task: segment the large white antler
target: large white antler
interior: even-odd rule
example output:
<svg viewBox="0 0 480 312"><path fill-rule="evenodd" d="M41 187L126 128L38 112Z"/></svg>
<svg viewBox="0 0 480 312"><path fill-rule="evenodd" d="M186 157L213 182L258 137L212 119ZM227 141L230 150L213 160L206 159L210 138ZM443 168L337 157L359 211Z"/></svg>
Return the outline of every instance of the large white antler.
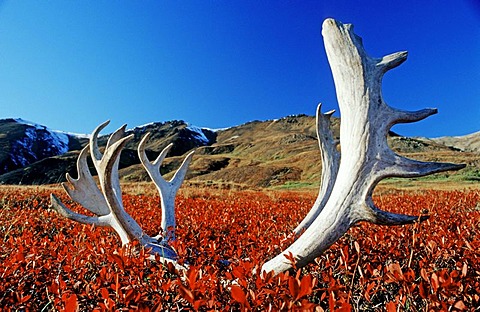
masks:
<svg viewBox="0 0 480 312"><path fill-rule="evenodd" d="M52 207L63 216L75 221L86 224L93 224L99 226L110 226L117 232L124 246L135 239L139 241L145 247L152 248L152 253L158 253L164 261L176 260L177 256L173 249L166 244L159 244L157 240L145 234L138 223L124 210L118 172L118 168L121 150L129 140L133 139L133 134L125 137L125 124L111 135L108 141L103 154L99 150L97 141L99 132L108 125L109 120L96 128L91 136L89 144L81 152L77 161L78 178L74 179L67 173L67 180L71 186L66 183L61 184L70 197L96 216L88 216L76 213L66 207L55 195L51 195ZM99 179L100 189L99 189L88 168L87 159L89 149Z"/></svg>
<svg viewBox="0 0 480 312"><path fill-rule="evenodd" d="M166 146L155 160L151 163L148 159L145 152L145 145L150 135L148 132L140 142L138 148L138 154L142 163L155 185L160 195L162 212L161 227L161 233L159 233L159 237L163 237L164 241L168 242L175 239L175 230L176 226L175 211L175 199L177 192L181 185L184 179L193 156L194 151L190 152L185 158L183 162L171 180L167 181L161 176L160 167L167 154L173 145L172 143Z"/></svg>
<svg viewBox="0 0 480 312"><path fill-rule="evenodd" d="M398 123L406 123L418 121L436 113L437 109L426 109L414 112L409 112L395 109L387 105L382 98L381 85L383 75L389 70L396 67L406 60L407 52L398 52L378 59L368 56L364 49L361 38L354 34L352 25L345 25L332 19L326 19L323 24L323 34L327 55L333 74L342 120L340 130L341 160L333 187L323 207L317 199L314 215L319 213L300 238L279 255L264 264L261 271L279 273L294 266L284 255L293 255L297 266L301 267L311 262L343 235L351 226L360 221L369 221L377 224L392 225L405 224L424 219L424 217L409 216L382 211L375 206L372 199L372 191L379 181L387 177L417 177L448 170L458 170L465 166L456 164L416 161L395 154L388 146L386 138L389 128ZM328 131L319 135L327 135L328 150L322 150L326 155L334 152ZM308 226L307 222L301 228ZM334 160L338 157L331 155Z"/></svg>

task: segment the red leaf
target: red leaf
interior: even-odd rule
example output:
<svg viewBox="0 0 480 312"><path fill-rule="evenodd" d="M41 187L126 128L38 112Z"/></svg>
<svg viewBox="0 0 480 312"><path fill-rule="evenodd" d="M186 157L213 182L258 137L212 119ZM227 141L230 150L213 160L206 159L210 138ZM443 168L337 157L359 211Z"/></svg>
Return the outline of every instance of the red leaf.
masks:
<svg viewBox="0 0 480 312"><path fill-rule="evenodd" d="M192 267L188 270L187 275L187 277L188 285L191 290L195 290L196 282L199 270L196 268Z"/></svg>
<svg viewBox="0 0 480 312"><path fill-rule="evenodd" d="M303 277L300 284L300 289L297 300L298 299L302 298L302 297L307 295L307 296L311 294L315 283L315 279L312 280L312 276L311 275L307 275Z"/></svg>
<svg viewBox="0 0 480 312"><path fill-rule="evenodd" d="M235 267L234 269L233 267L232 273L236 278L240 279L244 279L245 276L244 275L240 270L239 267Z"/></svg>
<svg viewBox="0 0 480 312"><path fill-rule="evenodd" d="M394 262L396 263L392 263L387 266L387 270L394 276L396 280L398 280L402 281L403 279L403 275L402 270L398 262Z"/></svg>
<svg viewBox="0 0 480 312"><path fill-rule="evenodd" d="M418 285L420 297L423 299L426 299L427 298L427 294L424 287L423 282L419 282L421 283Z"/></svg>
<svg viewBox="0 0 480 312"><path fill-rule="evenodd" d="M126 303L127 303L132 300L133 300L134 296L135 296L135 291L133 289L129 289L131 290L128 290L126 294L124 295L124 299Z"/></svg>
<svg viewBox="0 0 480 312"><path fill-rule="evenodd" d="M205 301L203 300L196 300L193 305L194 309L194 310L198 311L200 307L204 305L205 303Z"/></svg>
<svg viewBox="0 0 480 312"><path fill-rule="evenodd" d="M396 312L396 305L392 300L390 303L389 301L386 305L386 311L389 312Z"/></svg>
<svg viewBox="0 0 480 312"><path fill-rule="evenodd" d="M350 312L352 311L352 307L350 303L346 302L344 302L340 305L342 306L336 311L341 312Z"/></svg>
<svg viewBox="0 0 480 312"><path fill-rule="evenodd" d="M334 311L335 309L335 301L334 292L332 292L334 291L330 292L330 295L328 300L329 306L330 311Z"/></svg>
<svg viewBox="0 0 480 312"><path fill-rule="evenodd" d="M294 268L296 267L296 263L297 261L295 257L292 252L287 253L289 254L283 254L286 259L289 260L289 261Z"/></svg>
<svg viewBox="0 0 480 312"><path fill-rule="evenodd" d="M295 277L291 276L288 281L288 282L290 293L294 299L298 299L297 295L298 296L300 288L299 282Z"/></svg>
<svg viewBox="0 0 480 312"><path fill-rule="evenodd" d="M427 273L425 269L423 268L421 268L420 273L421 277L425 280L424 281L428 282L429 281Z"/></svg>
<svg viewBox="0 0 480 312"><path fill-rule="evenodd" d="M120 269L124 270L124 262L121 256L120 256L116 254L111 254L110 256L109 254L109 259L114 261L117 264Z"/></svg>
<svg viewBox="0 0 480 312"><path fill-rule="evenodd" d="M24 303L28 301L31 297L31 295L28 295L21 298L21 303Z"/></svg>
<svg viewBox="0 0 480 312"><path fill-rule="evenodd" d="M77 311L79 310L79 306L77 300L77 296L74 294L72 294L67 300L65 306L65 310L68 311Z"/></svg>
<svg viewBox="0 0 480 312"><path fill-rule="evenodd" d="M64 289L66 288L66 284L64 280L60 277L59 280L59 287L60 289Z"/></svg>
<svg viewBox="0 0 480 312"><path fill-rule="evenodd" d="M376 283L374 282L372 282L368 284L364 293L365 294L365 298L369 301L371 300L370 292L376 285Z"/></svg>
<svg viewBox="0 0 480 312"><path fill-rule="evenodd" d="M108 288L101 288L101 295L103 299L108 299L109 297L109 293L107 289Z"/></svg>
<svg viewBox="0 0 480 312"><path fill-rule="evenodd" d="M108 298L107 301L107 305L109 309L113 309L115 306L115 301L110 298Z"/></svg>
<svg viewBox="0 0 480 312"><path fill-rule="evenodd" d="M194 296L191 291L182 285L179 285L179 289L180 293L184 299L186 299L189 303L194 304Z"/></svg>
<svg viewBox="0 0 480 312"><path fill-rule="evenodd" d="M53 280L49 288L49 290L50 292L55 294L59 294L59 288L56 282L54 281Z"/></svg>
<svg viewBox="0 0 480 312"><path fill-rule="evenodd" d="M246 296L244 292L240 287L236 285L232 285L231 288L231 293L232 297L235 301L240 303L243 305L245 304L246 300Z"/></svg>

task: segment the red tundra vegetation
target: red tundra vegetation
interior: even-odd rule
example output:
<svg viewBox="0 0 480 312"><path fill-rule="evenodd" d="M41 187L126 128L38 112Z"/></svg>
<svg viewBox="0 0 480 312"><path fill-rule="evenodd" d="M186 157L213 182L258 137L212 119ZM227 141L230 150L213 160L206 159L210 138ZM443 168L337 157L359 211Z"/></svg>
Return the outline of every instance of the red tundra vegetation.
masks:
<svg viewBox="0 0 480 312"><path fill-rule="evenodd" d="M200 310L237 311L251 310L264 311L291 310L334 311L369 310L387 311L472 310L480 305L480 190L400 192L375 196L375 202L381 209L408 214L429 213L430 220L420 223L395 227L379 226L363 223L351 229L313 264L274 276L260 273L261 265L291 243L290 232L305 215L315 199L315 194L300 192L219 191L184 189L177 197L178 240L174 245L183 263L188 264L188 270L184 275L150 258L148 252L134 245L128 249L120 247L120 242L114 230L83 225L65 219L49 208L49 195L52 190L43 188L5 188L0 188L0 308L17 311L71 311L75 310L150 311ZM155 235L160 223L159 197L148 193L136 195L132 193L123 196L126 209L149 235ZM87 212L66 198L62 191L53 191L77 211Z"/></svg>

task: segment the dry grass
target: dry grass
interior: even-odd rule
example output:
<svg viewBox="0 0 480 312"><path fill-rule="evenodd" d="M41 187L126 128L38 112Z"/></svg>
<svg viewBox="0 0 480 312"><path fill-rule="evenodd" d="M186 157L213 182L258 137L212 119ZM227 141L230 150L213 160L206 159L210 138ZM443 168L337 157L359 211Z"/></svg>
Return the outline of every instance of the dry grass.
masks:
<svg viewBox="0 0 480 312"><path fill-rule="evenodd" d="M295 192L307 194L316 195L319 187L319 183L299 182L291 182L280 186L267 188L255 187L240 183L206 181L185 181L178 193L185 197L219 197L229 193L233 194L237 191L262 191L274 197L278 194L284 192ZM476 190L480 189L480 182L471 180L462 180L457 176L453 175L446 178L442 176L432 178L428 177L415 179L402 179L398 178L382 180L375 190L375 195L422 191L429 190L440 190L444 191L457 190ZM126 182L122 184L122 191L127 194L138 195L157 196L158 192L152 182ZM32 186L18 185L0 185L0 189L4 192L24 190L29 192L36 191L40 193L46 190L56 193L64 191L59 183L51 185Z"/></svg>

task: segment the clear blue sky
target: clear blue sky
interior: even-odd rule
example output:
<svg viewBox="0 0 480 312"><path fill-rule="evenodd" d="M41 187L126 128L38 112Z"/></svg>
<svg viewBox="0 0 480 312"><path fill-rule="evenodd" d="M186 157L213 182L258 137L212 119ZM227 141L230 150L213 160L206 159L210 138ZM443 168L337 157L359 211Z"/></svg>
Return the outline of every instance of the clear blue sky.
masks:
<svg viewBox="0 0 480 312"><path fill-rule="evenodd" d="M181 119L198 126L219 128L242 124L248 121L272 119L294 114L314 114L317 103L322 101L326 110L337 107L335 91L320 32L323 20L330 16L346 23L353 23L370 55L381 56L401 50L409 51L408 61L385 75L383 92L385 100L392 106L408 110L437 107L440 113L419 123L394 127L395 131L405 135L424 136L462 135L480 130L480 6L477 0L423 1L265 1L227 0L183 1L0 1L0 118L19 117L56 129L79 133L89 133L101 122L111 118L110 132L125 122L132 127L155 121Z"/></svg>

